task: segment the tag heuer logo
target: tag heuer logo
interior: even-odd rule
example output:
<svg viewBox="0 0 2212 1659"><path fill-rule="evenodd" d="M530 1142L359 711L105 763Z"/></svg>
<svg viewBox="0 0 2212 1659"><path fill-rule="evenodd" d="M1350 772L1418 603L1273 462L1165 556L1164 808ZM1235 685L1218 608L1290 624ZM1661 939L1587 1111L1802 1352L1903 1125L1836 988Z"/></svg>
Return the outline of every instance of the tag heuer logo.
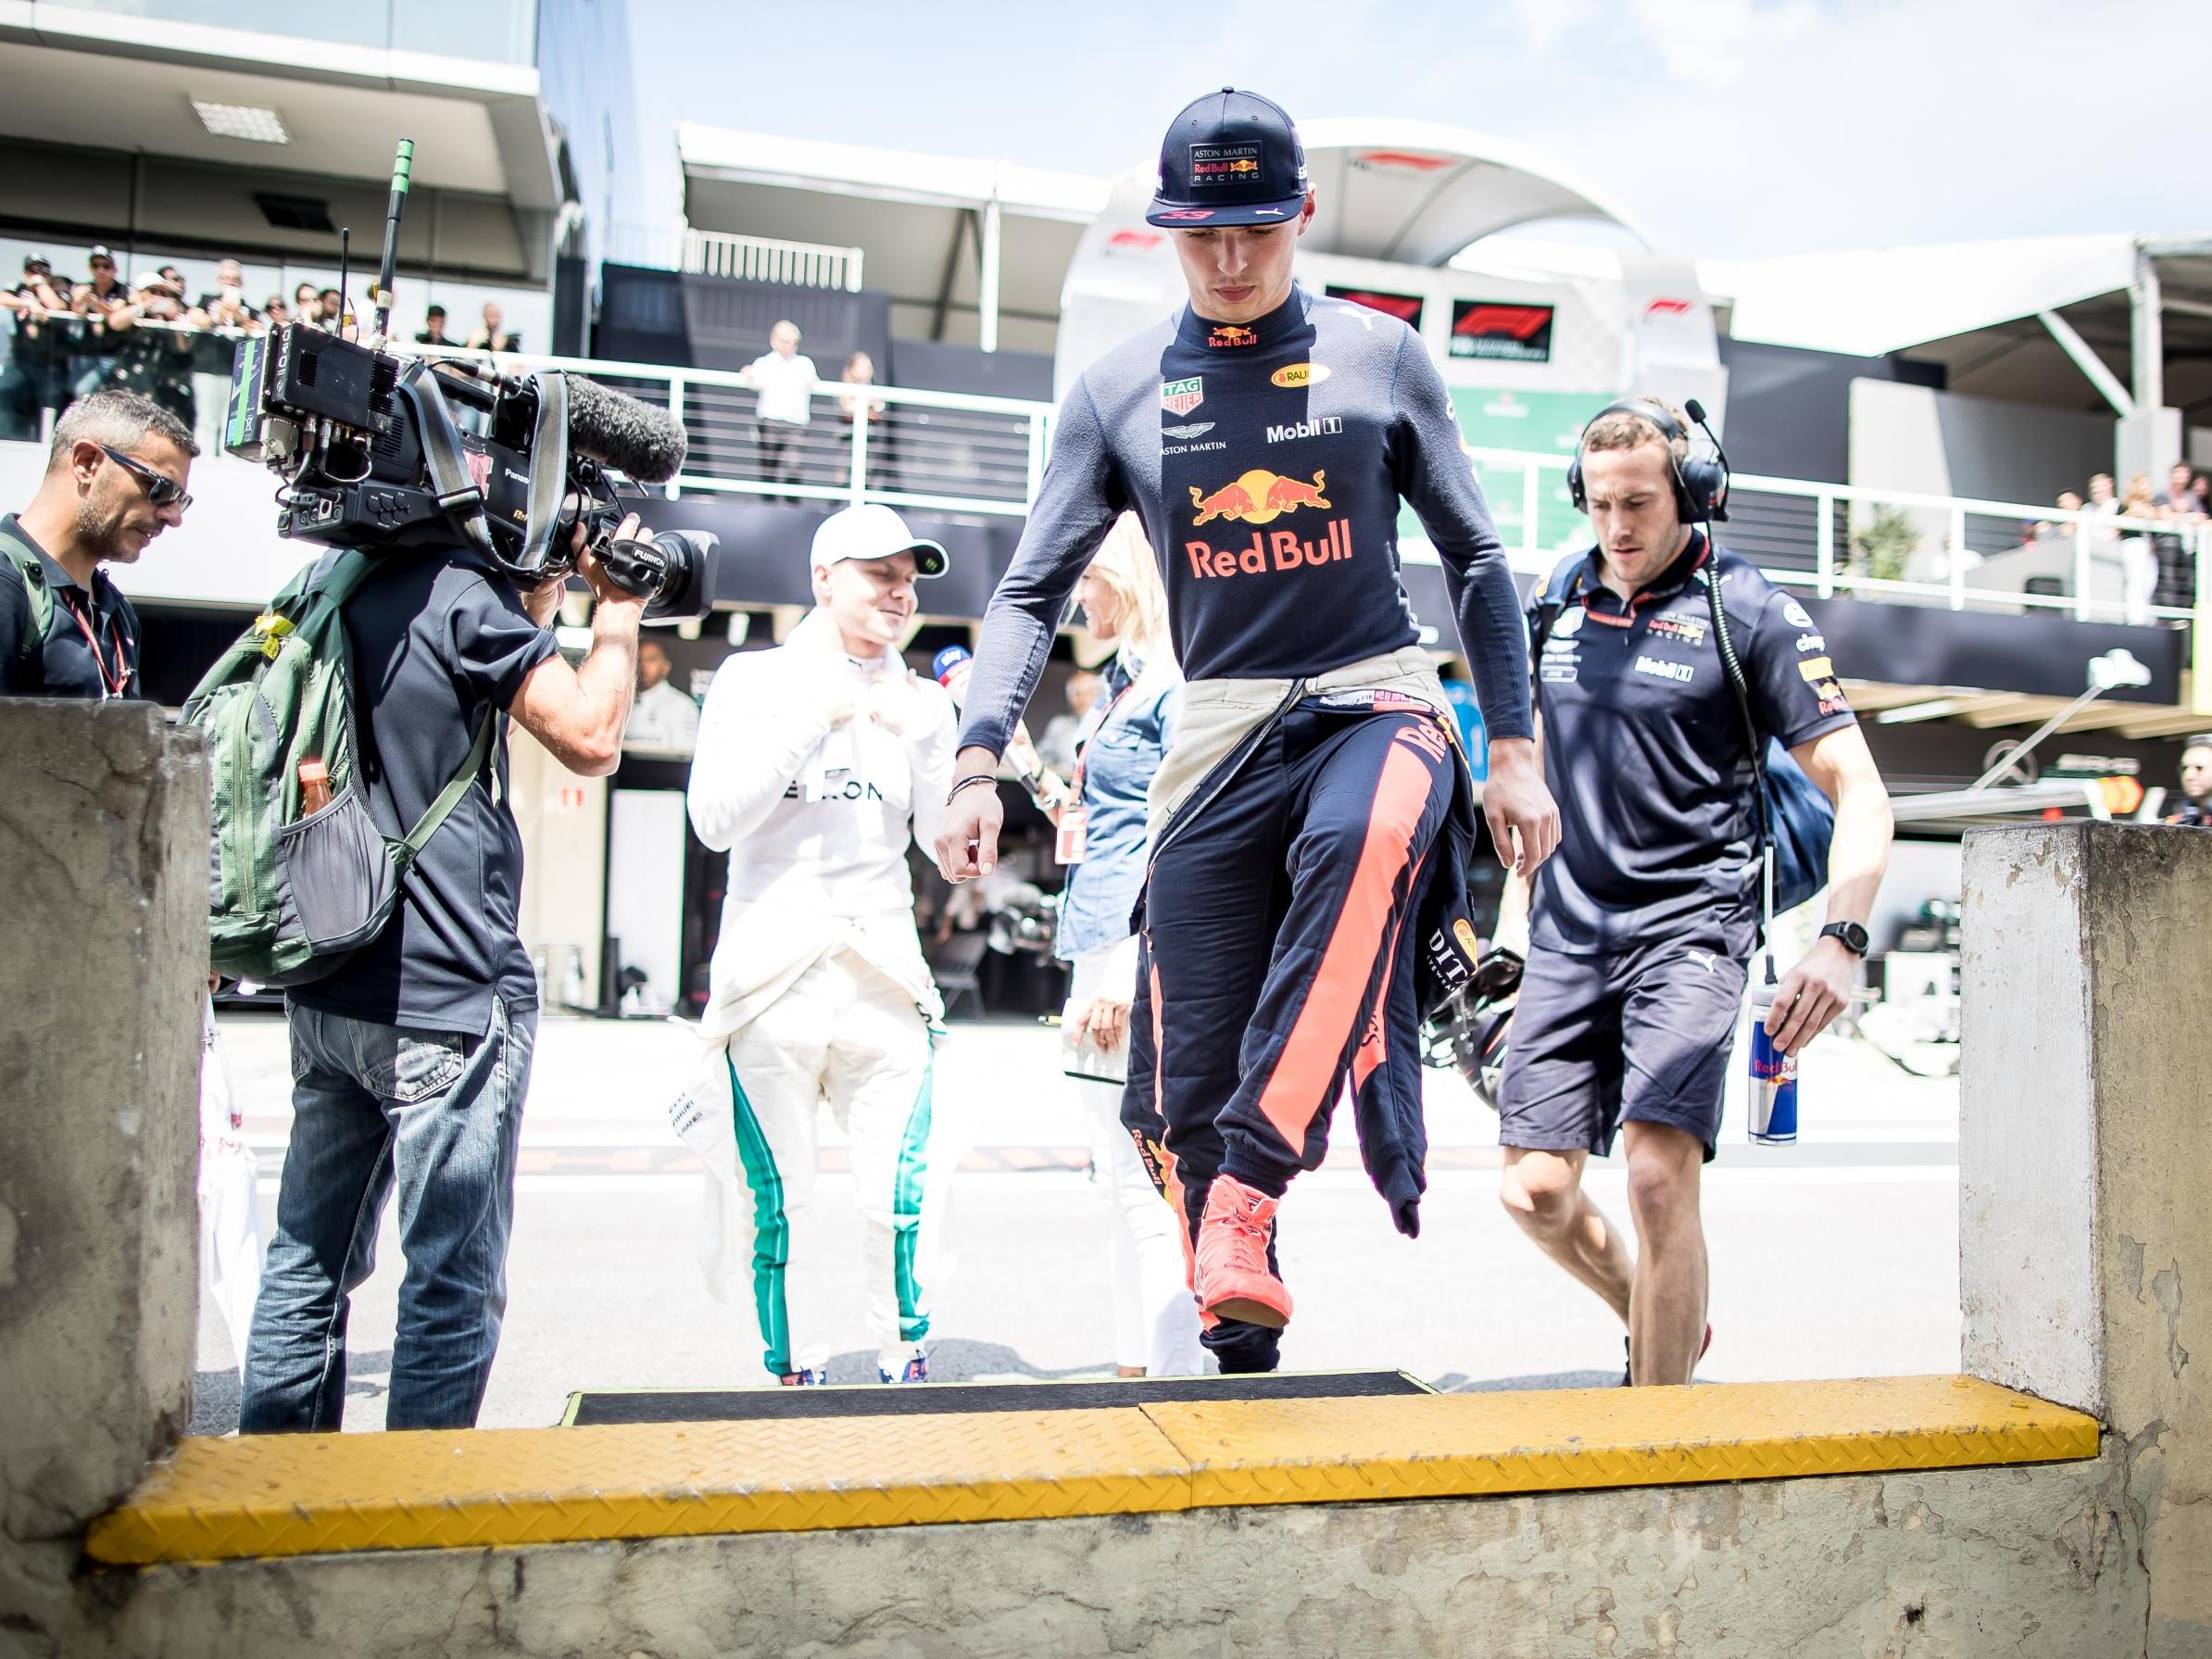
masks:
<svg viewBox="0 0 2212 1659"><path fill-rule="evenodd" d="M1194 376L1162 383L1161 402L1163 408L1177 416L1188 415L1203 401L1202 376Z"/></svg>

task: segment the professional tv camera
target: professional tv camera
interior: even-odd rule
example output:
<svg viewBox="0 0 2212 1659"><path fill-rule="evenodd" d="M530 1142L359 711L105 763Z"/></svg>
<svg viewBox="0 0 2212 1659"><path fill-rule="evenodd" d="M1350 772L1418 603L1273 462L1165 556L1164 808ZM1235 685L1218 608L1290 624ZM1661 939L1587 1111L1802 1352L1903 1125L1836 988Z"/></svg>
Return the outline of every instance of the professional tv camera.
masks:
<svg viewBox="0 0 2212 1659"><path fill-rule="evenodd" d="M314 325L296 322L238 343L224 434L227 450L271 468L285 483L279 496L281 534L338 547L390 549L470 543L527 586L572 568L572 534L581 521L586 544L616 584L646 600L647 620L702 616L710 607L707 563L717 538L701 531L659 532L643 540L616 538L623 512L615 474L642 484L664 482L679 470L687 446L682 426L663 412L572 374L507 375L485 364L402 358L379 348L387 333L398 228L411 169L412 142L402 141L396 162L371 344L358 344Z"/></svg>

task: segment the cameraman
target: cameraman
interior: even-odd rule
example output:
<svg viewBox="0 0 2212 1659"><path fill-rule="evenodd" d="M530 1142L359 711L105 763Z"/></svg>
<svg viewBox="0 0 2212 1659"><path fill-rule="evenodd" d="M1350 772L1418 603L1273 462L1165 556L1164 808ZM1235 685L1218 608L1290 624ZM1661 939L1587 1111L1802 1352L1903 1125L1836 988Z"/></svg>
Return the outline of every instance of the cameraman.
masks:
<svg viewBox="0 0 2212 1659"><path fill-rule="evenodd" d="M500 1333L517 1145L535 1024L537 988L516 922L523 852L508 795L505 743L496 741L488 765L409 870L393 924L332 974L288 993L295 1112L264 1279L245 1358L240 1431L337 1430L344 1409L348 1297L371 1271L381 1208L396 1187L407 1274L401 1288L385 1425L392 1429L472 1426L478 1414ZM572 670L547 630L566 579L551 576L525 595L505 572L468 548L398 554L346 606L363 775L378 827L395 836L418 819L462 763L484 720L510 716L572 771L590 777L613 772L632 698L642 601L616 586L584 546L579 526L577 570L596 597L591 651ZM616 534L636 535L635 515Z"/></svg>

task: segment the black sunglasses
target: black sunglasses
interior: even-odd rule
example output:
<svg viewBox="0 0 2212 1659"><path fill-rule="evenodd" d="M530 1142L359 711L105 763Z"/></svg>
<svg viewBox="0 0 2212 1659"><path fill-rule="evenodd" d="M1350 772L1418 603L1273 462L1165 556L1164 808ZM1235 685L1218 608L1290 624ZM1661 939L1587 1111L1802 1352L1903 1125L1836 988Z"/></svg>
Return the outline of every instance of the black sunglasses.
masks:
<svg viewBox="0 0 2212 1659"><path fill-rule="evenodd" d="M181 514L191 507L193 498L179 484L143 462L103 443L98 446L107 457L136 476L143 484L152 504L158 509L175 506Z"/></svg>

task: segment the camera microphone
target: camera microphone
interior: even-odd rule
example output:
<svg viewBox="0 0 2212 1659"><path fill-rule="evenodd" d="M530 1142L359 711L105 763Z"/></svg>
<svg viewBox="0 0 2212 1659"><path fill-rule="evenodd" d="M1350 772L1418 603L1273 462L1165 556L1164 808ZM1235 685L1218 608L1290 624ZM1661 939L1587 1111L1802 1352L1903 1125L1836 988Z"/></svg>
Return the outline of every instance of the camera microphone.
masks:
<svg viewBox="0 0 2212 1659"><path fill-rule="evenodd" d="M682 467L687 449L687 437L681 424L668 413L579 376L566 375L568 396L568 438L570 448L643 484L660 484L673 477Z"/></svg>
<svg viewBox="0 0 2212 1659"><path fill-rule="evenodd" d="M957 710L964 704L967 674L973 661L973 653L963 645L950 645L940 649L932 660L932 674L952 696Z"/></svg>

